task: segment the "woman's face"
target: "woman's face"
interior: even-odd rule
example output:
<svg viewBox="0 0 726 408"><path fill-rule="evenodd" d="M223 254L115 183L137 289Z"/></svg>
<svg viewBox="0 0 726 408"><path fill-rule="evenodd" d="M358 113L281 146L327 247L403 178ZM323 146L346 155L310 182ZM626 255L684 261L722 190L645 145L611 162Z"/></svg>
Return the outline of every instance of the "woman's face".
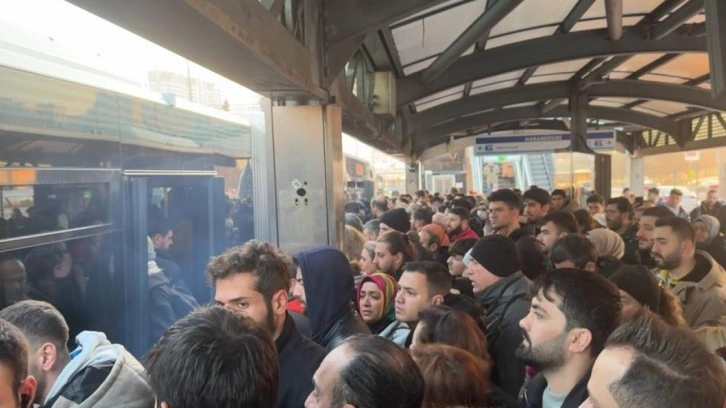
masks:
<svg viewBox="0 0 726 408"><path fill-rule="evenodd" d="M635 314L643 308L641 304L625 291L619 289L621 300L622 305L621 316L621 323L627 322L632 319Z"/></svg>
<svg viewBox="0 0 726 408"><path fill-rule="evenodd" d="M360 292L359 309L363 321L368 324L373 324L382 319L384 311L384 294L376 284L372 282L365 282L362 287Z"/></svg>
<svg viewBox="0 0 726 408"><path fill-rule="evenodd" d="M692 225L694 226L696 242L701 243L705 242L708 238L708 231L705 224L701 221L697 221Z"/></svg>
<svg viewBox="0 0 726 408"><path fill-rule="evenodd" d="M373 261L374 257L370 253L369 251L364 248L361 253L360 266L362 272L366 275L368 275L376 272L376 267Z"/></svg>

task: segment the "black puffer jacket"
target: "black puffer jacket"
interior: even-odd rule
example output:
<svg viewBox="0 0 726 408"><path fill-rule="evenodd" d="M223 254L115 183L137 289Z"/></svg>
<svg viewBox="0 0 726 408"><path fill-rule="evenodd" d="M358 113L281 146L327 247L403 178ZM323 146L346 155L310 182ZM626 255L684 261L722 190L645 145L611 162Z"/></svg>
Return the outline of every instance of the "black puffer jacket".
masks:
<svg viewBox="0 0 726 408"><path fill-rule="evenodd" d="M492 372L492 381L508 394L513 397L517 397L525 378L525 364L515 356L515 351L523 341L522 330L519 326L519 321L528 314L531 301L530 286L532 282L520 272L502 279L493 285L477 293L475 297L485 310L485 332L487 337L489 354L495 362Z"/></svg>
<svg viewBox="0 0 726 408"><path fill-rule="evenodd" d="M368 327L355 313L351 304L351 294L354 289L354 280L350 265L344 254L334 247L323 246L300 252L296 257L302 273L305 291L306 303L306 310L310 323L313 341L330 351L348 337L358 334L370 334Z"/></svg>

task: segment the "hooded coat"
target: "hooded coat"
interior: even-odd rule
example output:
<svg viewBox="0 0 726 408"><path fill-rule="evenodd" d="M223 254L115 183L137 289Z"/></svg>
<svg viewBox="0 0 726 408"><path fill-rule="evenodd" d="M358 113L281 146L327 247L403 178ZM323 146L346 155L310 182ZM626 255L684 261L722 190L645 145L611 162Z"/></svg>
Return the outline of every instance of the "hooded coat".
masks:
<svg viewBox="0 0 726 408"><path fill-rule="evenodd" d="M102 332L84 331L75 338L78 346L71 354L71 360L63 369L50 390L44 402L44 407L49 408L121 407L132 408L155 408L155 396L145 374L143 366L121 345L110 343Z"/></svg>
<svg viewBox="0 0 726 408"><path fill-rule="evenodd" d="M309 320L313 340L328 351L333 349L348 337L358 334L370 334L368 327L355 312L351 303L351 295L354 291L354 279L350 264L344 254L337 249L329 246L321 246L300 252L296 258L302 274L305 291L307 316Z"/></svg>
<svg viewBox="0 0 726 408"><path fill-rule="evenodd" d="M726 242L720 232L720 223L718 219L709 215L701 215L694 220L694 222L700 222L704 224L708 232L708 236L705 242L697 244L697 248L706 252L710 255L723 267L726 265Z"/></svg>

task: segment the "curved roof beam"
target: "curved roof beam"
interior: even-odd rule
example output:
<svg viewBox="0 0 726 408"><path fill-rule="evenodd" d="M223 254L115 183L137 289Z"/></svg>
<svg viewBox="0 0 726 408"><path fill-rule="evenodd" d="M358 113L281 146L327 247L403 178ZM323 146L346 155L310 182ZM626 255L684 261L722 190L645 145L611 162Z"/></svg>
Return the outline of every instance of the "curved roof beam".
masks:
<svg viewBox="0 0 726 408"><path fill-rule="evenodd" d="M701 32L705 27L701 24L687 26L659 40L648 40L640 33L630 27L626 29L620 41L614 42L609 40L606 29L584 31L554 36L541 37L491 49L461 57L447 69L446 73L427 85L422 79L423 71L413 74L398 81L397 94L399 108L430 95L476 80L522 69L565 61L616 55L628 55L646 53L686 53L707 52L706 38L702 36L685 35L680 33Z"/></svg>
<svg viewBox="0 0 726 408"><path fill-rule="evenodd" d="M450 133L462 131L472 128L486 126L487 124L517 121L545 117L570 117L571 113L567 106L559 106L544 115L538 107L533 106L496 110L475 115L459 120L450 122L437 126L417 135L414 139L414 151L419 152L448 141ZM677 135L679 131L678 122L669 119L626 109L591 106L588 110L588 118L592 118L622 122L658 130L670 135Z"/></svg>
<svg viewBox="0 0 726 408"><path fill-rule="evenodd" d="M429 128L448 121L457 120L463 116L473 114L487 110L509 105L562 98L568 98L572 91L572 84L568 81L560 81L535 84L494 91L440 105L417 114L411 115L407 120L407 133L414 134L424 132ZM714 100L708 90L696 87L641 80L614 80L594 83L586 92L589 97L620 97L642 99L664 100L702 108L715 111L726 111L726 102L722 100Z"/></svg>

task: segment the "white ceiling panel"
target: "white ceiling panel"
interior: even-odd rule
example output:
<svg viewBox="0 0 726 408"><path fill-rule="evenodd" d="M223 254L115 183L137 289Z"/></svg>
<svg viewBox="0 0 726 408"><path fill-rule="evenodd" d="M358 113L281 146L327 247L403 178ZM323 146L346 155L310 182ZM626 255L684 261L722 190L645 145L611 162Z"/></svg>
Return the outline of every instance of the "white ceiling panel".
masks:
<svg viewBox="0 0 726 408"><path fill-rule="evenodd" d="M645 53L643 54L638 54L632 55L630 59L629 59L618 67L618 71L622 71L633 72L638 70L646 65L663 56L663 53Z"/></svg>
<svg viewBox="0 0 726 408"><path fill-rule="evenodd" d="M482 1L473 1L397 28L392 31L394 39L402 64L406 64L439 54L449 46L477 17L483 13L486 3Z"/></svg>
<svg viewBox="0 0 726 408"><path fill-rule="evenodd" d="M610 107L615 108L619 108L623 105L622 104L615 102L605 100L597 99L590 102L590 105L595 106Z"/></svg>
<svg viewBox="0 0 726 408"><path fill-rule="evenodd" d="M535 105L535 103L534 103L530 101L530 102L521 103L512 105L508 105L504 107L506 108L511 108L526 107L530 107Z"/></svg>
<svg viewBox="0 0 726 408"><path fill-rule="evenodd" d="M642 14L648 14L665 0L625 0L623 3L623 15ZM605 18L605 0L597 0L584 15L583 18L598 18L596 17Z"/></svg>
<svg viewBox="0 0 726 408"><path fill-rule="evenodd" d="M575 73L586 64L590 61L589 57L588 59L582 59L567 61L551 64L540 66L537 70L535 74L538 75L542 74L542 75L562 73Z"/></svg>
<svg viewBox="0 0 726 408"><path fill-rule="evenodd" d="M679 84L683 83L683 78L679 77L670 76L664 75L648 74L641 77L640 79L648 81L662 82L667 83Z"/></svg>
<svg viewBox="0 0 726 408"><path fill-rule="evenodd" d="M617 98L610 97L606 98L601 98L595 99L599 101L604 101L621 105L624 105L632 102L638 100L635 98Z"/></svg>
<svg viewBox="0 0 726 408"><path fill-rule="evenodd" d="M653 74L676 76L687 78L695 78L709 73L709 61L707 53L689 53L678 57L666 64L653 71Z"/></svg>
<svg viewBox="0 0 726 408"><path fill-rule="evenodd" d="M496 36L533 27L561 23L570 12L578 0L547 0L545 7L538 3L543 0L535 0L534 2L530 1L524 1L491 30L491 35Z"/></svg>
<svg viewBox="0 0 726 408"><path fill-rule="evenodd" d="M407 75L420 71L428 67L432 64L435 59L435 57L433 57L426 60L412 64L403 68L404 74Z"/></svg>
<svg viewBox="0 0 726 408"><path fill-rule="evenodd" d="M493 91L497 90L510 88L515 86L518 80L508 80L510 81L505 81L487 85L485 85L478 87L472 88L471 95L475 95Z"/></svg>
<svg viewBox="0 0 726 408"><path fill-rule="evenodd" d="M428 102L420 103L416 104L417 113L440 105L445 103L452 102L461 98L462 97L461 93L454 94L444 97Z"/></svg>
<svg viewBox="0 0 726 408"><path fill-rule="evenodd" d="M490 49L505 45L528 40L531 39L553 35L557 27L545 27L543 28L534 29L516 33L490 38L487 42L486 49Z"/></svg>
<svg viewBox="0 0 726 408"><path fill-rule="evenodd" d="M473 82L473 87L475 88L480 86L492 84L504 81L513 80L518 80L521 76L523 74L524 70L515 71L506 73L494 76L481 79Z"/></svg>
<svg viewBox="0 0 726 408"><path fill-rule="evenodd" d="M603 18L596 18L598 19L587 20L578 22L571 31L575 32L580 31L599 29L607 28L607 21ZM623 17L623 25L626 27L634 25L640 21L643 18L639 16L633 16L629 17Z"/></svg>
<svg viewBox="0 0 726 408"><path fill-rule="evenodd" d="M656 100L652 100L640 105L644 108L666 113L670 115L671 114L679 113L687 110L688 106L684 104L668 101Z"/></svg>
<svg viewBox="0 0 726 408"><path fill-rule="evenodd" d="M415 101L416 104L429 102L455 94L461 96L462 91L463 93L464 86L462 85L445 90L434 94L422 99Z"/></svg>
<svg viewBox="0 0 726 408"><path fill-rule="evenodd" d="M528 80L527 84L532 84L548 82L563 81L569 80L572 76L572 73L559 73L561 74L539 75L536 74Z"/></svg>
<svg viewBox="0 0 726 408"><path fill-rule="evenodd" d="M657 116L662 117L664 117L668 115L667 113L643 107L644 106L638 106L633 108L631 108L635 111L636 111Z"/></svg>

